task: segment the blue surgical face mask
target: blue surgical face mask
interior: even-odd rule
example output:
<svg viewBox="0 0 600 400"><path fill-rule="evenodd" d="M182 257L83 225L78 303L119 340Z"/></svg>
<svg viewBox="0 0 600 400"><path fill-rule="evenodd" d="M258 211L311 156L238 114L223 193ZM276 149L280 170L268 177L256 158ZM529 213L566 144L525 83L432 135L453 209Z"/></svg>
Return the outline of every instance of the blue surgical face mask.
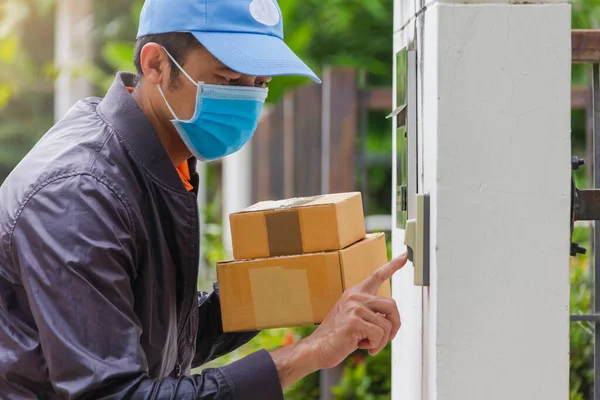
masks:
<svg viewBox="0 0 600 400"><path fill-rule="evenodd" d="M236 152L242 148L252 137L256 129L263 106L268 94L268 89L263 88L205 84L201 82L196 83L165 49L171 59L181 71L197 88L197 95L195 112L191 120L180 120L168 102L160 86L157 86L160 93L174 118L172 122L183 141L194 156L198 159L204 161L216 160Z"/></svg>

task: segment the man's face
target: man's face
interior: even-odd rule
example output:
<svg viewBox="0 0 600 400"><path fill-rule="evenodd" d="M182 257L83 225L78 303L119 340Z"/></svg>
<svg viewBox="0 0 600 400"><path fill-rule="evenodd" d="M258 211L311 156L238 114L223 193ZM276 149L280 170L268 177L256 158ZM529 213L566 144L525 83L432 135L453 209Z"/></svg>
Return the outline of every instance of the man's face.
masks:
<svg viewBox="0 0 600 400"><path fill-rule="evenodd" d="M172 108L179 119L184 120L191 119L195 111L197 95L197 88L183 73L179 73L174 83L171 79L171 62L165 50L159 45L151 43L146 45L142 51L142 66L146 80L153 85L161 85L166 98ZM231 70L213 56L204 47L200 46L189 50L182 66L195 82L202 82L210 84L258 87L265 87L271 81L271 77L259 77L244 75ZM172 120L171 114L156 90L153 95L154 99L153 104L163 111L154 110Z"/></svg>

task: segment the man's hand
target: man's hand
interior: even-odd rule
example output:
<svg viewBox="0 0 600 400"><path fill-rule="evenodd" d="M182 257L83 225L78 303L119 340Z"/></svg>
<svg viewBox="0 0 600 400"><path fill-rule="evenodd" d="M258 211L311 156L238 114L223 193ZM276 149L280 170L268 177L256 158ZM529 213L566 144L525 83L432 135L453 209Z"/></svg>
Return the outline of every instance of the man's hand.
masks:
<svg viewBox="0 0 600 400"><path fill-rule="evenodd" d="M271 354L278 370L282 385L284 388L315 370L331 368L341 363L344 359L358 348L368 349L370 354L374 355L384 348L389 341L395 337L400 327L400 316L396 303L393 299L377 297L376 294L381 285L406 264L407 258L405 253L374 272L360 284L348 289L315 332L310 336L291 346L276 350Z"/></svg>
<svg viewBox="0 0 600 400"><path fill-rule="evenodd" d="M393 299L379 297L375 295L382 284L387 280L406 263L407 257L403 255L387 264L373 273L360 284L347 290L317 330L306 340L313 344L316 350L315 356L320 362L320 368L331 368L337 365L358 348L369 349L369 354L374 355L384 348L390 339L394 338L400 327L400 316L396 303Z"/></svg>

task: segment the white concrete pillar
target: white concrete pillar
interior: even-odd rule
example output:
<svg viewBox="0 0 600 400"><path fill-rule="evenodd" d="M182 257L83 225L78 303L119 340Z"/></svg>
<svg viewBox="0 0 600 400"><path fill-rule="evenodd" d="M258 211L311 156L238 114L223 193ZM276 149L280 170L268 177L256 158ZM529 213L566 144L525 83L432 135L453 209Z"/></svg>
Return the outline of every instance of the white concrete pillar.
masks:
<svg viewBox="0 0 600 400"><path fill-rule="evenodd" d="M226 250L231 254L232 249L229 219L229 215L251 205L252 199L252 142L250 142L236 153L223 159L223 167L222 186L223 184L222 209L223 241Z"/></svg>
<svg viewBox="0 0 600 400"><path fill-rule="evenodd" d="M60 72L55 84L55 119L58 120L63 117L70 108L78 101L93 94L91 82L81 75L81 69L93 63L93 47L92 32L94 20L93 9L93 2L89 0L58 0L56 5L55 52L55 64Z"/></svg>
<svg viewBox="0 0 600 400"><path fill-rule="evenodd" d="M463 2L446 1L423 4L396 1L395 51L415 39L418 57L419 83L418 87L419 191L431 195L431 286L423 289L413 287L411 266L394 279L394 293L403 314L403 331L394 342L393 398L399 400L491 400L524 399L564 400L568 398L569 376L569 236L570 170L570 4L559 1L536 2L527 4L475 1ZM394 252L402 251L403 231L394 230Z"/></svg>

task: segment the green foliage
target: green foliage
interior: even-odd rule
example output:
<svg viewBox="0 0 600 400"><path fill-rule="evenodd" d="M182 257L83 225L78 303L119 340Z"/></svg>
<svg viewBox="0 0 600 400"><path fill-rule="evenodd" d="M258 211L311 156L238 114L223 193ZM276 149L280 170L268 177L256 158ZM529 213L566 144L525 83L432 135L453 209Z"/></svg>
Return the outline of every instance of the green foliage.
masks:
<svg viewBox="0 0 600 400"><path fill-rule="evenodd" d="M379 214L384 215L390 213L392 195L391 190L392 172L391 165L392 159L391 120L386 118L387 112L376 111L368 113L368 132L365 151L368 156L377 157L381 162L368 168L366 180L367 186L367 204L366 215L372 215ZM360 175L357 179L361 180Z"/></svg>
<svg viewBox="0 0 600 400"><path fill-rule="evenodd" d="M122 42L109 42L102 48L102 55L105 61L116 71L134 71L133 58L133 48L131 44Z"/></svg>
<svg viewBox="0 0 600 400"><path fill-rule="evenodd" d="M367 351L359 350L347 360L343 377L338 385L333 390L336 399L345 400L387 400L391 398L391 344L388 344L380 353L373 357L369 356Z"/></svg>
<svg viewBox="0 0 600 400"><path fill-rule="evenodd" d="M39 45L53 39L52 34L47 35L52 26L49 1L35 0L23 1L11 0L0 3L0 122L0 184L27 152L51 125L53 120L53 83L54 75L51 67L52 47Z"/></svg>
<svg viewBox="0 0 600 400"><path fill-rule="evenodd" d="M221 222L220 193L218 190L207 204L205 209L202 211L204 220L203 230L201 233L201 255L204 268L200 270L198 286L200 290L208 292L212 291L213 282L216 281L216 264L221 261L227 259L227 253L222 241L222 235L223 231Z"/></svg>
<svg viewBox="0 0 600 400"><path fill-rule="evenodd" d="M593 387L593 336L594 326L588 322L571 323L570 330L570 400L586 400L591 398ZM586 256L579 256L571 259L571 271L570 275L571 287L570 309L572 314L586 314L591 312L591 298L592 300L590 269L590 258ZM574 232L574 240L589 249L589 229L583 228L576 228Z"/></svg>

